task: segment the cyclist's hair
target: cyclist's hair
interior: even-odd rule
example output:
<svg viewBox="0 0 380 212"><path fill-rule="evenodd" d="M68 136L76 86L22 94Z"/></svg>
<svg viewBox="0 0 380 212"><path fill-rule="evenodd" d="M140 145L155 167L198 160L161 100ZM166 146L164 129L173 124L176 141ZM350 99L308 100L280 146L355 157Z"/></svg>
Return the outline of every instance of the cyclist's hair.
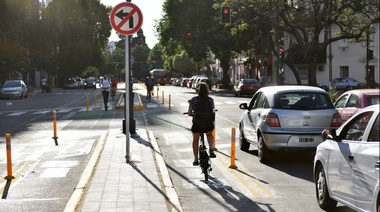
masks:
<svg viewBox="0 0 380 212"><path fill-rule="evenodd" d="M201 98L207 98L209 94L209 90L208 85L204 82L199 82L197 86L199 91L198 94Z"/></svg>

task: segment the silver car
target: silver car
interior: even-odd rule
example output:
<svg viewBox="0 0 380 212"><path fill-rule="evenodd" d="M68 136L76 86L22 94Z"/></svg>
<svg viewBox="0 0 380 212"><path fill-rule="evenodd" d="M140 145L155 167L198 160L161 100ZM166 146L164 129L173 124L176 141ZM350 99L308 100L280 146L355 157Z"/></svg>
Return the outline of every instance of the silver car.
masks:
<svg viewBox="0 0 380 212"><path fill-rule="evenodd" d="M327 140L318 146L314 161L314 178L317 201L321 209L328 210L335 208L338 202L339 202L357 211L369 211L376 212L380 211L379 181L380 175L380 159L379 108L379 104L367 107L361 110L349 119L337 130L331 129L323 131L322 136Z"/></svg>
<svg viewBox="0 0 380 212"><path fill-rule="evenodd" d="M7 98L14 97L18 97L21 99L25 97L26 99L28 96L28 89L23 80L8 80L6 81L5 81L0 91L0 97Z"/></svg>
<svg viewBox="0 0 380 212"><path fill-rule="evenodd" d="M239 108L244 110L241 116L239 123L240 136L239 139L240 149L244 151L248 151L251 143L258 147L258 155L260 162L265 163L269 161L274 151L293 150L315 150L318 144L322 142L321 132L327 128L338 128L342 122L339 114L335 108L327 92L320 88L309 86L272 86L260 88L252 98L249 104L245 103L240 104Z"/></svg>

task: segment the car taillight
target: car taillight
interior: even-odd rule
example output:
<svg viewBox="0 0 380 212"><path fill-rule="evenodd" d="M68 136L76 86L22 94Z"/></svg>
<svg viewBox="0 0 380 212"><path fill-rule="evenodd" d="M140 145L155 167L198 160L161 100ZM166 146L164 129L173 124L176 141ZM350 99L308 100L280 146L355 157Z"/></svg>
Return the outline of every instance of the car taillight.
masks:
<svg viewBox="0 0 380 212"><path fill-rule="evenodd" d="M338 114L340 113L335 113L333 116L331 123L331 127L339 127L341 124L342 120L340 115Z"/></svg>
<svg viewBox="0 0 380 212"><path fill-rule="evenodd" d="M277 114L273 113L269 113L265 118L265 120L270 127L281 127L280 122L278 118Z"/></svg>

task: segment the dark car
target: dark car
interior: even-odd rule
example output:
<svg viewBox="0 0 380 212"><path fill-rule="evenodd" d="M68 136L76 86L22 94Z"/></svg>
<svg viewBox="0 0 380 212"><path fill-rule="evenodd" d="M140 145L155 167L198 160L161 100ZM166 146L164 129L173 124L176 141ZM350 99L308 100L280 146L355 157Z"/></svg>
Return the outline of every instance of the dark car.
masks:
<svg viewBox="0 0 380 212"><path fill-rule="evenodd" d="M241 79L239 83L236 85L235 90L235 96L250 95L252 95L256 93L259 88L260 90L260 83L258 80L254 79Z"/></svg>
<svg viewBox="0 0 380 212"><path fill-rule="evenodd" d="M96 78L94 77L89 77L86 79L85 80L83 84L83 88L85 89L89 88L93 88L96 89Z"/></svg>

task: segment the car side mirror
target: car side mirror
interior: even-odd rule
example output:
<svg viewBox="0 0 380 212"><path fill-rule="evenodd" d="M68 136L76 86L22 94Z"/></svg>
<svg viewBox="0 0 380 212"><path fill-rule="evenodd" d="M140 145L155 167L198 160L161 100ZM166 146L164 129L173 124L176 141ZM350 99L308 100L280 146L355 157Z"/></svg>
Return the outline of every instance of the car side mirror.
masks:
<svg viewBox="0 0 380 212"><path fill-rule="evenodd" d="M248 109L248 107L247 103L241 103L239 106L240 109Z"/></svg>
<svg viewBox="0 0 380 212"><path fill-rule="evenodd" d="M336 140L337 138L336 134L336 130L334 129L325 129L324 131L323 129L322 136L323 140L329 139L332 140Z"/></svg>

